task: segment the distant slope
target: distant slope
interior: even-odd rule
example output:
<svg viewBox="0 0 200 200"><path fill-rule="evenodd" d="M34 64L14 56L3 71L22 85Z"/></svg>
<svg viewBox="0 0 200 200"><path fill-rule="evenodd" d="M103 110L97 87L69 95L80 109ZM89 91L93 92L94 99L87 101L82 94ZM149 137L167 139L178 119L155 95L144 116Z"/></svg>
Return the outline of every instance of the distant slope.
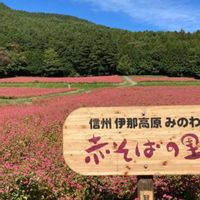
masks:
<svg viewBox="0 0 200 200"><path fill-rule="evenodd" d="M40 13L31 13L13 10L0 2L0 77L20 75L55 76L101 75L110 74L161 74L175 76L200 76L200 31L192 34L181 31L180 33L174 32L132 32L100 26L85 20L70 16Z"/></svg>

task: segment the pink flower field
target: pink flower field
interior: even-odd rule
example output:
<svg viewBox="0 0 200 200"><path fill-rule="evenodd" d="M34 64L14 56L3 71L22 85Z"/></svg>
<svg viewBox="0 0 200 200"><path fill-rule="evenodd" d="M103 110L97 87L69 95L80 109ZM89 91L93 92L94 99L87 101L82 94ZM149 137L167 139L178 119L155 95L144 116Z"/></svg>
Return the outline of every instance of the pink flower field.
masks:
<svg viewBox="0 0 200 200"><path fill-rule="evenodd" d="M40 88L31 88L13 87L1 87L0 90L0 95L1 99L3 97L8 98L8 97L12 98L23 97L28 97L44 95L56 93L61 93L71 91L75 89L68 88L62 89L58 89Z"/></svg>
<svg viewBox="0 0 200 200"><path fill-rule="evenodd" d="M169 81L176 82L183 82L181 81L187 82L194 81L198 81L197 79L184 77L171 77L159 76L161 77L157 76L159 77L153 76L134 76L132 79L137 82L154 82L152 81L159 82Z"/></svg>
<svg viewBox="0 0 200 200"><path fill-rule="evenodd" d="M0 106L0 144L0 199L15 199L21 195L26 196L31 196L32 199L59 199L63 200L80 199L136 199L136 177L113 177L109 176L105 177L87 177L79 175L70 170L64 161L62 153L62 128L65 118L76 108L88 106L131 106L164 105L196 105L200 104L200 87L171 87L145 87L115 88L99 89L95 90L90 93L78 94L69 96L38 100L29 105L20 104L18 105L10 105ZM174 177L158 177L154 179L156 199L198 199L200 192L200 178L197 176L178 176Z"/></svg>
<svg viewBox="0 0 200 200"><path fill-rule="evenodd" d="M21 83L38 82L57 82L74 83L119 83L123 82L122 78L120 76L114 75L116 76L105 76L81 77L68 77L62 78L64 77L59 78L41 77L21 77L5 78L1 78L0 81L2 83L9 83L7 82L14 83Z"/></svg>

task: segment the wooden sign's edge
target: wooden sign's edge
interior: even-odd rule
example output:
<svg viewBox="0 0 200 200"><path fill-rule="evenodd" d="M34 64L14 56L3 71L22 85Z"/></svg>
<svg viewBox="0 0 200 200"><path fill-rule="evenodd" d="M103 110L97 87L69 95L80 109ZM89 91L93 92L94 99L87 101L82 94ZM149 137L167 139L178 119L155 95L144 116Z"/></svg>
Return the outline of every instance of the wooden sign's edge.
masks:
<svg viewBox="0 0 200 200"><path fill-rule="evenodd" d="M83 109L101 109L106 108L110 109L117 108L115 109L130 108L134 108L132 109L137 108L137 109L140 108L161 108L163 107L168 108L181 107L179 108L186 107L193 107L200 108L200 104L198 105L183 105L185 104L181 105L180 104L178 105L156 105L140 106L135 106L137 105L131 106L95 106L81 107L74 109L67 117L64 123L65 125L65 123L70 116L76 112Z"/></svg>
<svg viewBox="0 0 200 200"><path fill-rule="evenodd" d="M184 107L188 107L189 109L189 107L200 108L200 105L152 105L154 106L149 105L147 106L98 106L80 107L75 109L68 115L67 116L64 122L63 126L63 130L64 130L64 126L66 123L69 117L80 110L93 109L101 109L105 108L109 109L113 109L117 108L115 109L130 108L134 108L132 109L137 108L138 110L138 108L142 109L149 108L173 108L177 107L176 108L180 107L180 108Z"/></svg>
<svg viewBox="0 0 200 200"><path fill-rule="evenodd" d="M128 108L138 108L142 109L147 108L161 108L163 107L170 108L181 107L179 108L185 107L183 108L187 107L200 108L200 105L155 105L153 106L149 105L147 106L106 106L84 107L80 107L72 111L66 118L64 122L62 130L63 130L63 142L64 140L64 130L66 130L65 125L67 122L70 116L74 115L75 114L81 110L92 109L100 109L107 108L112 109L117 108L115 109ZM87 176L141 176L145 175L156 176L163 176L184 175L200 175L200 171L199 173L188 173L184 172L180 173L165 173L161 172L149 173L137 174L139 173L132 173L125 175L121 173L110 173L109 175L101 174L91 174L79 172L73 169L68 162L64 155L64 141L63 144L63 155L65 162L70 169L76 173L80 175Z"/></svg>
<svg viewBox="0 0 200 200"><path fill-rule="evenodd" d="M200 108L200 105L160 105L156 106L158 105L153 106L149 105L150 106L100 106L92 107L94 106L90 107L81 107L77 108L74 110L68 115L67 116L64 122L62 129L64 132L65 127L64 127L67 122L69 118L70 117L80 110L93 109L101 109L105 108L109 109L113 109L117 108L115 109L130 108L134 108L132 109L137 108L138 110L138 108L142 109L149 108L173 108L177 107L175 108L181 107L179 108L185 107L183 108L187 107Z"/></svg>
<svg viewBox="0 0 200 200"><path fill-rule="evenodd" d="M65 127L70 116L71 116L80 110L85 109L90 107L80 107L78 108L77 108L71 112L70 113L66 118L63 125L62 129L63 135L63 140L62 144L63 148L63 151L62 151L65 162L65 165L66 163L68 167L74 172L80 175L89 176L86 174L84 174L77 171L73 169L70 165L68 161L64 155L64 136L65 136L64 132L67 128ZM93 176L92 174L91 176Z"/></svg>

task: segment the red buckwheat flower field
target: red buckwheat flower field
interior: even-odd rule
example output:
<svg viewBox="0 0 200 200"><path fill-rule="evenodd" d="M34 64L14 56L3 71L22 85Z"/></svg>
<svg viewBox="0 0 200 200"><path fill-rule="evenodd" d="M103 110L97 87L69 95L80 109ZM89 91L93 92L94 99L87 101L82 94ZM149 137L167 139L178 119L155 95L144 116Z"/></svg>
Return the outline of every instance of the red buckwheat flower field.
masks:
<svg viewBox="0 0 200 200"><path fill-rule="evenodd" d="M0 88L0 97L24 97L37 96L51 94L57 93L61 93L71 91L74 89L57 89L41 88L23 88L7 87L2 87L4 88Z"/></svg>
<svg viewBox="0 0 200 200"><path fill-rule="evenodd" d="M105 176L107 177L84 176L77 174L69 169L63 158L62 135L62 128L64 121L69 114L77 108L89 106L97 107L102 106L138 106L161 105L196 105L200 104L200 87L196 86L159 86L147 87L119 85L119 87L94 89L86 92L60 96L55 96L47 98L37 98L30 103L2 103L0 106L0 155L1 153L0 162L0 199L20 199L21 195L29 199L129 199L136 199L136 177L120 176ZM155 177L154 182L156 199L192 199L200 197L200 180L198 176L175 176L167 177ZM54 89L48 89L0 88L0 96L18 96L16 97L38 95L54 92L64 92L69 90L67 89L58 90ZM33 82L34 78L29 80Z"/></svg>
<svg viewBox="0 0 200 200"><path fill-rule="evenodd" d="M92 77L73 77L59 78L41 77L22 77L6 78L0 79L0 82L5 83L5 82L10 83L21 83L38 82L57 82L74 83L118 83L122 82L122 80L120 76L94 76Z"/></svg>

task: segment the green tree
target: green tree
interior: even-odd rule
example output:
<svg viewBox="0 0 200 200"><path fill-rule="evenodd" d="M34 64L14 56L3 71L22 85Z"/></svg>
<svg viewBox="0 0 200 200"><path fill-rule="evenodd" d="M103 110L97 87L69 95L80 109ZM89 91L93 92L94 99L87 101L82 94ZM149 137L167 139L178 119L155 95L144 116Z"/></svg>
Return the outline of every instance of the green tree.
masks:
<svg viewBox="0 0 200 200"><path fill-rule="evenodd" d="M19 75L23 74L24 75L28 75L27 66L28 66L28 62L25 54L23 52L21 53L12 53L11 60L10 69L9 71L10 75Z"/></svg>
<svg viewBox="0 0 200 200"><path fill-rule="evenodd" d="M44 62L45 66L50 67L58 65L59 61L59 57L56 51L52 48L49 48L45 50L44 53Z"/></svg>
<svg viewBox="0 0 200 200"><path fill-rule="evenodd" d="M8 75L8 67L11 62L11 60L8 54L5 50L1 49L0 50L0 77L4 77Z"/></svg>
<svg viewBox="0 0 200 200"><path fill-rule="evenodd" d="M56 76L58 75L60 70L59 71L59 67L61 67L61 63L60 62L58 53L52 48L49 48L44 51L44 58L43 63L44 61L44 67L43 72L44 76Z"/></svg>
<svg viewBox="0 0 200 200"><path fill-rule="evenodd" d="M132 71L131 69L131 65L132 65L131 61L128 55L123 55L119 60L117 67L117 72L122 75L130 75Z"/></svg>

